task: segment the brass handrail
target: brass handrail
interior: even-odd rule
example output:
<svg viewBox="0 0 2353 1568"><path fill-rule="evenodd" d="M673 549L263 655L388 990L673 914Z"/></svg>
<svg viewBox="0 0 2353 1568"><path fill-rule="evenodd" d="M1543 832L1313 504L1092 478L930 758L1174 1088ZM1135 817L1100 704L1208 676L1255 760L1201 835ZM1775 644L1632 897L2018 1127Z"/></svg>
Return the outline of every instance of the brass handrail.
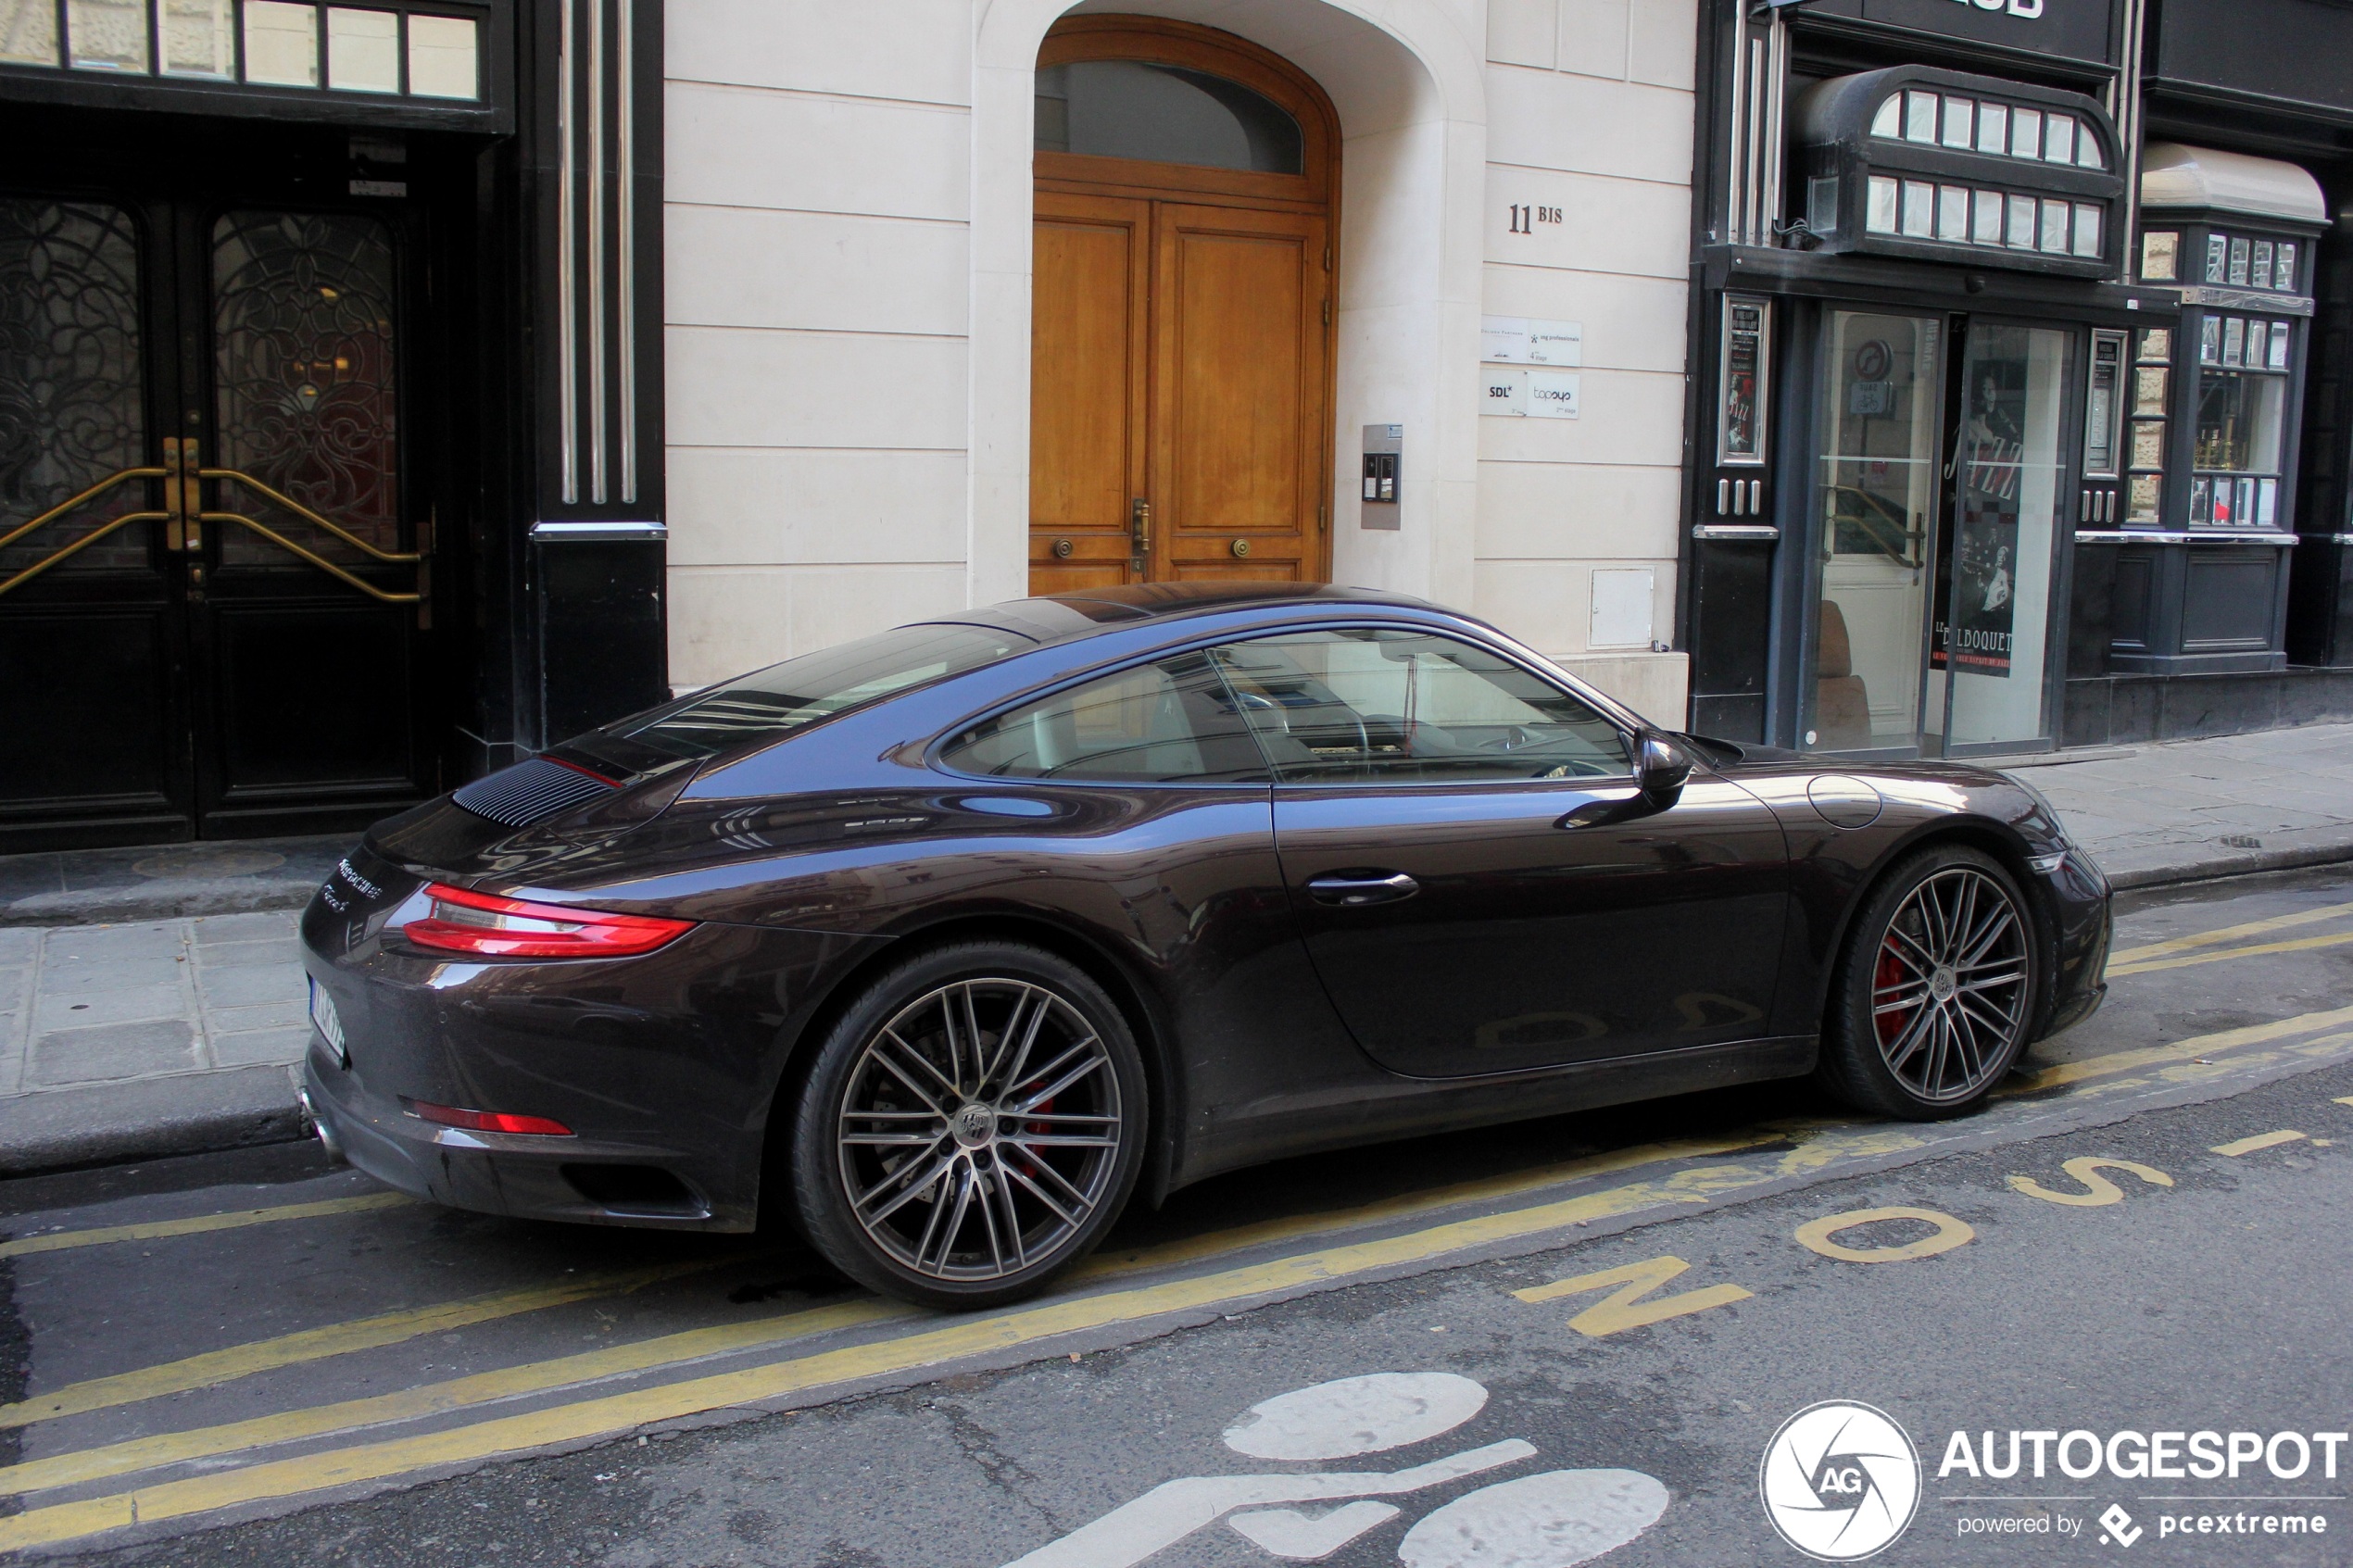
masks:
<svg viewBox="0 0 2353 1568"><path fill-rule="evenodd" d="M164 511L143 511L121 514L74 542L0 582L0 595L5 595L25 582L44 572L115 531L130 523L150 521L171 521L175 514ZM10 540L30 530L28 525L6 537ZM5 545L7 539L0 539L0 545Z"/></svg>
<svg viewBox="0 0 2353 1568"><path fill-rule="evenodd" d="M280 506L378 559L390 563L414 563L422 560L422 553L386 552L365 541L326 517L248 474L233 469L201 468L197 472L201 480L232 480L247 486ZM205 521L235 521L252 522L235 513L203 513ZM319 558L299 551L315 561Z"/></svg>
<svg viewBox="0 0 2353 1568"><path fill-rule="evenodd" d="M384 591L280 533L257 520L233 512L205 511L197 515L205 522L237 522L383 603L411 604L422 603L421 592L398 593ZM421 555L389 556L371 548L369 552L388 560L421 561ZM361 543L330 523L333 532L357 545ZM308 513L307 508L297 508L317 521L316 514Z"/></svg>
<svg viewBox="0 0 2353 1568"><path fill-rule="evenodd" d="M118 470L77 495L44 512L0 536L0 548L5 548L25 534L53 521L126 480L136 478L167 478L170 470L161 467L135 467ZM142 521L169 517L168 513L138 513Z"/></svg>
<svg viewBox="0 0 2353 1568"><path fill-rule="evenodd" d="M196 469L192 476L173 440L166 440L168 464L122 469L1 535L1 549L130 479L189 480L184 495L177 484L167 485L168 510L124 513L0 582L2 596L128 524L157 520L171 525L169 547L177 552L182 547L181 526L183 522L234 522L383 603L422 605L422 591L403 593L384 590L253 518L236 512L198 510L194 480L228 480L242 484L376 559L388 563L423 566L423 553L384 551L330 519L253 476L233 469ZM190 528L184 543L195 548L195 529Z"/></svg>

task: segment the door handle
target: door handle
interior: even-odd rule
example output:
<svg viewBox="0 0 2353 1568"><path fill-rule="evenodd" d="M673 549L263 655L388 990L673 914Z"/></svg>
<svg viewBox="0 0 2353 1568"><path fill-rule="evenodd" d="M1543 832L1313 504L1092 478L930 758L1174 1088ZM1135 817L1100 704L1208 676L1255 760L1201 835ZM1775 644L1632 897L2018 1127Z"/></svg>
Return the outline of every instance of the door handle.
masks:
<svg viewBox="0 0 2353 1568"><path fill-rule="evenodd" d="M1418 882L1403 872L1339 873L1314 878L1306 884L1311 895L1321 904L1343 907L1354 907L1394 901L1413 897L1420 891Z"/></svg>

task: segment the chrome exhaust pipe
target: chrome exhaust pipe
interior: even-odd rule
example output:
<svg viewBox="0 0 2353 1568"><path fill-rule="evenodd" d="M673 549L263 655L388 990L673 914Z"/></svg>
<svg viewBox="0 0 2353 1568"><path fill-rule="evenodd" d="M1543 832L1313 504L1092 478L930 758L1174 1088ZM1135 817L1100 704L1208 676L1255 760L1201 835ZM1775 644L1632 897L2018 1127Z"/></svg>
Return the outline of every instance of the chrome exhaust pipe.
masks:
<svg viewBox="0 0 2353 1568"><path fill-rule="evenodd" d="M328 1120L318 1111L308 1092L307 1086L297 1087L297 1095L304 1119L321 1144L324 1152L332 1163L340 1166L347 1163L347 1158Z"/></svg>

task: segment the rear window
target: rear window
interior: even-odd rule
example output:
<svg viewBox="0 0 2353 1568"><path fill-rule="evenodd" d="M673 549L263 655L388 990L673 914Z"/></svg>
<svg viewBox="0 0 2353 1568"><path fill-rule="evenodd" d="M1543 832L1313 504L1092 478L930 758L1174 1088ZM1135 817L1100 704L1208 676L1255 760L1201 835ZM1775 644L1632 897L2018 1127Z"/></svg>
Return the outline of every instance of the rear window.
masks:
<svg viewBox="0 0 2353 1568"><path fill-rule="evenodd" d="M914 624L809 654L694 694L642 721L625 721L607 732L679 757L700 758L748 745L771 742L853 707L932 680L996 661L1034 644L1009 630L963 624Z"/></svg>

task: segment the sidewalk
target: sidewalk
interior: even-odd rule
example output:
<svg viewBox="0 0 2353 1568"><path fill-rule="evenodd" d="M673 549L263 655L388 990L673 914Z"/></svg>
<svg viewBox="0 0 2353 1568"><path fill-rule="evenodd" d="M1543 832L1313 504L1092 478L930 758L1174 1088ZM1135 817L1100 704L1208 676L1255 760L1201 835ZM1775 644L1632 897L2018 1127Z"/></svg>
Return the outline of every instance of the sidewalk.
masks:
<svg viewBox="0 0 2353 1568"><path fill-rule="evenodd" d="M305 984L293 945L299 906L344 847L337 839L0 859L0 1175L236 1147L303 1136L293 1076L309 1038ZM2122 888L2353 860L2353 724L2142 746L2062 753L2004 763L2055 802L2076 838ZM129 911L113 924L56 924L53 917L92 921L91 909Z"/></svg>
<svg viewBox="0 0 2353 1568"><path fill-rule="evenodd" d="M2002 764L2057 806L2071 833L2121 889L2353 860L2353 725L2326 725L2117 749L2097 748Z"/></svg>
<svg viewBox="0 0 2353 1568"><path fill-rule="evenodd" d="M286 1140L304 1135L292 1072L308 1044L307 988L294 941L298 910L285 909L129 924L0 928L0 1175Z"/></svg>

